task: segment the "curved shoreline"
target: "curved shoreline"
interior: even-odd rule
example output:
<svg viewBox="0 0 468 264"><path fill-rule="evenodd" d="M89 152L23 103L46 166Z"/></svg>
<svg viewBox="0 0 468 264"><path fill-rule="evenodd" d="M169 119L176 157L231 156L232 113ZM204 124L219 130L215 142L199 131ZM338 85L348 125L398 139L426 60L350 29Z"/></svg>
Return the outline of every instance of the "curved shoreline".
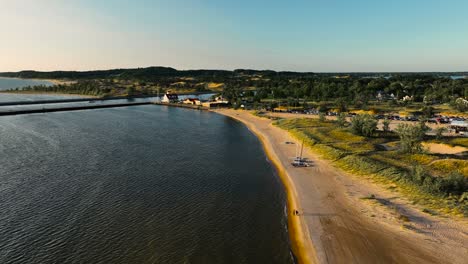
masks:
<svg viewBox="0 0 468 264"><path fill-rule="evenodd" d="M292 250L299 263L439 263L464 263L467 247L466 227L463 222L447 220L421 212L408 201L397 196L394 190L388 190L364 179L357 178L335 167L308 148L304 148L304 153L313 163L309 168L294 168L290 163L291 158L297 155L297 145L285 144L285 142L298 142L289 132L273 125L272 120L253 115L248 111L223 109L213 111L239 121L246 125L260 140L267 156L275 166L286 190L288 202L288 224ZM375 203L362 200L370 194L379 194ZM292 214L295 209L299 210L299 216ZM407 216L408 220L401 219L401 215Z"/></svg>
<svg viewBox="0 0 468 264"><path fill-rule="evenodd" d="M263 133L258 130L255 126L240 118L225 112L219 111L212 111L214 112L231 118L240 122L246 126L260 141L267 157L272 163L276 169L285 189L287 198L288 218L288 232L293 253L299 263L318 263L316 251L312 244L307 225L303 222L302 218L293 214L294 210L302 208L300 205L296 188L290 176L287 171L281 163L272 146L271 142L267 139Z"/></svg>

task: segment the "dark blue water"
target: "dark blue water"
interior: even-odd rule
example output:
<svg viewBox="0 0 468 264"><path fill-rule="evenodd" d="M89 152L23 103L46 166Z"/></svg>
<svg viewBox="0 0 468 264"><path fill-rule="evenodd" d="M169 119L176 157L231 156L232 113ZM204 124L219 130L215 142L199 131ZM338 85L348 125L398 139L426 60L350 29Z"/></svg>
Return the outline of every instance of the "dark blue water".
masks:
<svg viewBox="0 0 468 264"><path fill-rule="evenodd" d="M0 121L0 263L291 263L285 215L285 196L275 172L262 151L259 141L240 123L214 113L150 105L134 107L2 117Z"/></svg>

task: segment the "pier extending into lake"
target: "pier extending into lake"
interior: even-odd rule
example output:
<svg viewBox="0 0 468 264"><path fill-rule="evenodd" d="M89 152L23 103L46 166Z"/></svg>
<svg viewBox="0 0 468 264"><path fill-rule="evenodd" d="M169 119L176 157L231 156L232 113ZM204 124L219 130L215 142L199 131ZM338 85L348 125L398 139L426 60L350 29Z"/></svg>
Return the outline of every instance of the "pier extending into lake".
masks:
<svg viewBox="0 0 468 264"><path fill-rule="evenodd" d="M75 106L62 106L54 108L44 108L12 110L8 110L4 111L0 110L0 116L22 115L39 113L56 112L71 111L86 110L106 108L126 107L131 106L148 105L152 104L159 105L175 107L187 108L197 110L208 110L208 108L201 106L177 103L168 103L154 102L148 101L146 102L127 102L108 104L95 104ZM78 101L71 101L74 102L82 102L83 100ZM47 104L52 104L51 102Z"/></svg>
<svg viewBox="0 0 468 264"><path fill-rule="evenodd" d="M147 98L153 98L162 97L162 95L158 95L154 94L155 95L148 95L126 96L122 96L100 97L76 98L62 99L49 99L45 100L23 101L0 102L0 106L12 106L27 105L48 104L68 103L83 102L89 101L92 102L106 101L113 100L127 100ZM210 91L208 92L197 92L181 93L177 94L181 96L192 95L197 96L207 94L214 94ZM8 94L17 94L21 95L21 93L5 93Z"/></svg>
<svg viewBox="0 0 468 264"><path fill-rule="evenodd" d="M0 111L0 116L20 115L29 114L40 113L53 112L74 111L92 109L108 108L123 107L131 106L146 105L153 104L153 102L134 102L130 103L126 103L106 104L98 104L78 106L73 106L53 108L48 108L28 109L16 110Z"/></svg>
<svg viewBox="0 0 468 264"><path fill-rule="evenodd" d="M31 114L39 113L54 112L72 111L92 109L107 108L122 107L144 105L154 104L194 109L197 110L207 110L208 108L202 106L178 103L162 103L157 100L158 96L156 95L145 95L141 96L133 96L129 97L125 96L117 96L101 98L81 98L49 99L45 100L23 101L0 102L0 116L5 116ZM207 92L196 92L192 93L184 93L179 95L195 95L210 94ZM52 106L55 104L61 104L59 105ZM151 98L155 98L154 102ZM137 100L139 99L147 99L145 100Z"/></svg>

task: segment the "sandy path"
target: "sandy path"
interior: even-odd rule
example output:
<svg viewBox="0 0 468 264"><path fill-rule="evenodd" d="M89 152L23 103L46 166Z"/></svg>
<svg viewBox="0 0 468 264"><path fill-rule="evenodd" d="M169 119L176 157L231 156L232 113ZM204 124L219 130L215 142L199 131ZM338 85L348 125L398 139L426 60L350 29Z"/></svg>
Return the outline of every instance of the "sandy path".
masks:
<svg viewBox="0 0 468 264"><path fill-rule="evenodd" d="M313 166L306 168L296 168L291 165L291 158L295 155L296 145L283 144L287 141L295 141L286 131L271 125L271 120L254 116L247 111L225 110L215 111L244 122L248 127L259 135L267 151L272 153L273 158L277 158L286 175L292 183L292 187L285 186L296 199L295 204L300 213L299 217L292 215L292 208L289 216L290 220L301 232L291 232L292 241L300 244L294 252L305 262L334 263L467 263L463 256L468 256L468 230L466 220L454 221L447 219L441 219L421 213L410 207L410 203L398 197L392 192L346 174L331 166L329 162L320 159L309 150L305 148L305 156L313 160ZM372 192L382 201L387 201L392 205L392 209L358 199ZM401 228L402 222L396 218L395 211L403 212L411 219L410 228Z"/></svg>
<svg viewBox="0 0 468 264"><path fill-rule="evenodd" d="M451 146L446 144L436 143L423 143L423 147L427 148L429 152L433 153L442 154L455 154L464 152L468 150L467 148L459 146Z"/></svg>

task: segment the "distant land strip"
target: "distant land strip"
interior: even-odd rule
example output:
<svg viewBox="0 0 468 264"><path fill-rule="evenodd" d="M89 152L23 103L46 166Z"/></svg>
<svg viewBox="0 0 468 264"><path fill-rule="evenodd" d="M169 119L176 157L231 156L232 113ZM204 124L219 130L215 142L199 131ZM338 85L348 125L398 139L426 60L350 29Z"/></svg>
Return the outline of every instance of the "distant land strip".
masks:
<svg viewBox="0 0 468 264"><path fill-rule="evenodd" d="M103 70L81 71L38 71L28 70L16 72L0 72L0 77L7 77L33 79L75 79L73 80L86 79L114 78L143 80L157 79L163 77L187 77L210 78L223 78L242 75L255 75L260 74L266 77L301 77L346 75L359 77L366 76L409 75L443 76L458 75L468 75L468 71L442 72L305 72L283 71L245 69L227 70L211 70L207 69L189 70L179 70L169 67L153 66L151 67Z"/></svg>

